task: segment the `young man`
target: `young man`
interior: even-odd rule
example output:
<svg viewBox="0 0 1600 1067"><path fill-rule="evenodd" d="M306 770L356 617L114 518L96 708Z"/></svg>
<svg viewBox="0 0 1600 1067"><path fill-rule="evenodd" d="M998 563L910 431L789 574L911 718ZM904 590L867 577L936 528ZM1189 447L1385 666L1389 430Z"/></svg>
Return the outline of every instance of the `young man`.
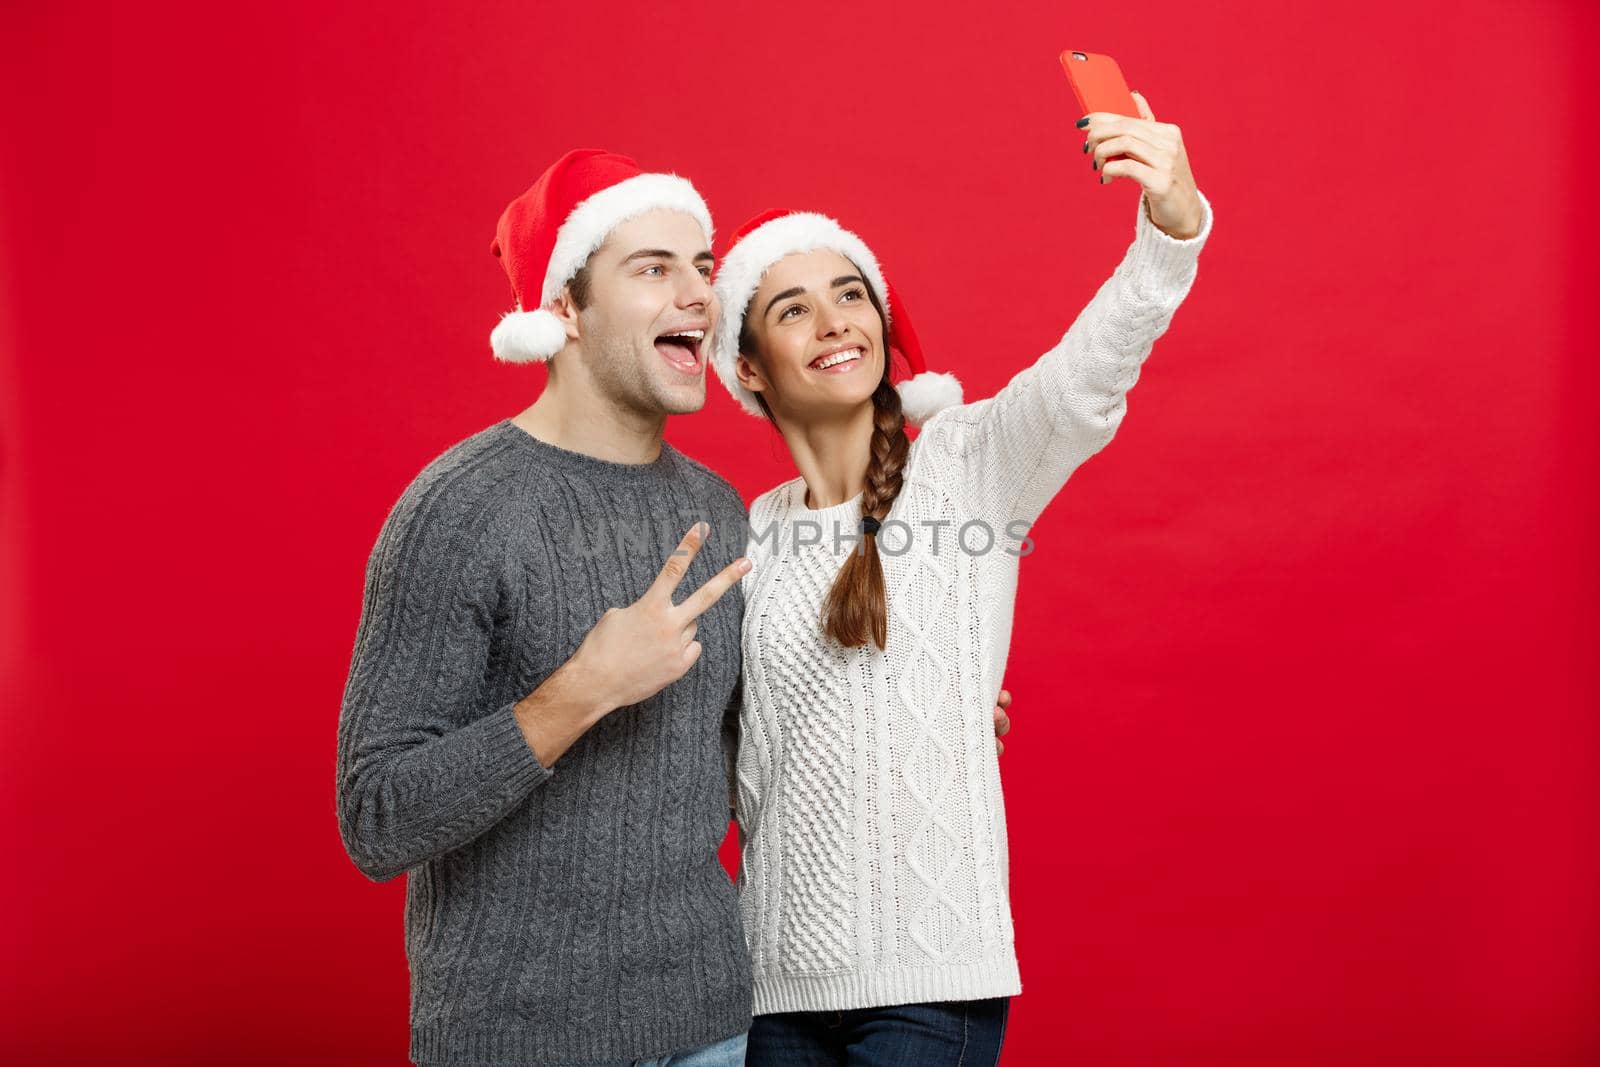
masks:
<svg viewBox="0 0 1600 1067"><path fill-rule="evenodd" d="M733 887L717 859L729 818L729 771L737 712L746 513L736 491L663 441L665 419L703 406L706 363L701 346L714 324L710 214L690 183L610 153L580 149L561 158L501 216L493 249L507 271L519 307L496 327L490 341L502 360L549 360L548 385L532 407L457 444L422 471L389 514L369 562L362 614L339 724L337 794L340 834L358 868L379 881L407 872L406 943L411 972L411 1058L419 1064L530 1065L629 1063L654 1057L678 1067L740 1065L751 1016L751 970Z"/></svg>

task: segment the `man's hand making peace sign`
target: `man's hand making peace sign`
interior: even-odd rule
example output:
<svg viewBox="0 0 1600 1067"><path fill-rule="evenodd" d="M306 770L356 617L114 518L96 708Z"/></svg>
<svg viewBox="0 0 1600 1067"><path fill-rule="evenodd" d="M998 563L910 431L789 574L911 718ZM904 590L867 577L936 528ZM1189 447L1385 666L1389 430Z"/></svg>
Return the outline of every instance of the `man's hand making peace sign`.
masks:
<svg viewBox="0 0 1600 1067"><path fill-rule="evenodd" d="M517 718L540 764L549 768L581 734L611 711L645 700L683 676L698 659L703 646L695 639L698 619L752 567L748 557L738 558L676 605L671 599L709 533L709 524L700 522L686 534L647 591L629 607L608 609L586 636L573 656L516 707Z"/></svg>

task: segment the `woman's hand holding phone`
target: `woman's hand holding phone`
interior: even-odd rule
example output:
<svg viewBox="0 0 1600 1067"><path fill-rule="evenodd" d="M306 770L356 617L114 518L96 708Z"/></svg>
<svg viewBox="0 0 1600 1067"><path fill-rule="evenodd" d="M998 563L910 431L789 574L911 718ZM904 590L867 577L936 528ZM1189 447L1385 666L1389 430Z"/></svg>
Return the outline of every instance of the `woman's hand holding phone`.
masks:
<svg viewBox="0 0 1600 1067"><path fill-rule="evenodd" d="M1087 131L1083 151L1091 156L1091 167L1099 174L1101 185L1123 176L1138 183L1144 190L1150 221L1170 237L1186 240L1197 235L1204 218L1196 184L1189 166L1180 128L1176 124L1158 122L1143 95L1131 92L1141 117L1136 118L1110 112L1093 112L1078 119L1077 126Z"/></svg>

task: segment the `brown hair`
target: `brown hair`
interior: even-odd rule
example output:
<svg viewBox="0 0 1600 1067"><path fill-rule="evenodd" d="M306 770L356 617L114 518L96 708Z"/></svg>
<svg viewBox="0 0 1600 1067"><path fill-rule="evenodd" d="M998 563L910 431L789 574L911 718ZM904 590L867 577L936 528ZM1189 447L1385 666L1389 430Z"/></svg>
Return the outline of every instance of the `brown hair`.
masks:
<svg viewBox="0 0 1600 1067"><path fill-rule="evenodd" d="M824 602L821 623L824 632L845 647L865 646L869 636L881 650L887 646L887 600L884 576L875 534L862 531L859 543L843 564ZM883 327L885 359L883 376L872 396L874 419L861 505L862 517L883 521L901 490L910 443L898 391L890 384L887 340L888 326L880 300L869 284L866 289ZM758 351L747 314L741 327L740 352L753 353ZM756 392L756 400L770 422L777 423L763 396Z"/></svg>
<svg viewBox="0 0 1600 1067"><path fill-rule="evenodd" d="M592 280L589 263L587 260L567 284L568 291L575 308L580 311L588 309L591 298L591 288Z"/></svg>

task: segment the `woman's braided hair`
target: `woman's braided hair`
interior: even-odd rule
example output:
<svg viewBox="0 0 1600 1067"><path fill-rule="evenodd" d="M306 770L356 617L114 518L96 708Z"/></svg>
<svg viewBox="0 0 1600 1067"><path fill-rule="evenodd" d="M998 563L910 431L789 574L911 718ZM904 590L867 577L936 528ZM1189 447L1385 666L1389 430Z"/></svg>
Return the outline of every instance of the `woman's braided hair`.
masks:
<svg viewBox="0 0 1600 1067"><path fill-rule="evenodd" d="M870 637L880 650L887 646L887 603L884 574L877 545L875 523L865 525L858 545L842 566L824 602L821 622L824 632L845 647L861 647ZM874 419L861 505L862 518L883 522L902 488L904 471L910 445L899 394L890 382L887 340L889 326L879 298L870 285L865 287L882 325L885 352L884 373L873 394ZM748 354L758 351L747 315L741 329L740 350ZM770 422L777 424L764 398L758 392L755 399Z"/></svg>

